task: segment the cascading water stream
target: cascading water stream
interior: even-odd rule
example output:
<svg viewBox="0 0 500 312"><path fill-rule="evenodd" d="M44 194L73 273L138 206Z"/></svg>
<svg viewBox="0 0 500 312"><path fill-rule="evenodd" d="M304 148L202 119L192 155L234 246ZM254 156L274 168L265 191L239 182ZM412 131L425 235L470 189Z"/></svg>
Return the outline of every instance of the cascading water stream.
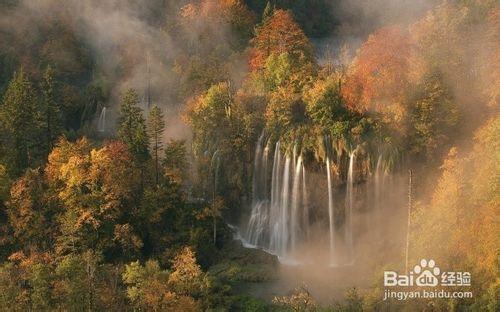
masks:
<svg viewBox="0 0 500 312"><path fill-rule="evenodd" d="M330 262L333 266L334 262L335 250L335 233L334 212L333 193L332 184L331 171L330 160L328 156L326 159L327 185L328 183L328 202L329 224L329 240L330 250L329 248L330 254Z"/></svg>
<svg viewBox="0 0 500 312"><path fill-rule="evenodd" d="M345 238L347 250L347 258L350 263L352 261L353 247L352 219L353 201L353 179L354 174L353 172L354 168L355 150L349 154L349 163L347 179L346 197L346 201L345 205L346 209L345 220Z"/></svg>
<svg viewBox="0 0 500 312"><path fill-rule="evenodd" d="M252 185L252 206L256 204L259 201L263 199L262 184L261 185L264 166L264 162L263 155L264 157L263 145L264 133L262 133L259 138L257 144L254 157L255 157L254 164L254 171Z"/></svg>
<svg viewBox="0 0 500 312"><path fill-rule="evenodd" d="M281 256L285 256L287 255L290 231L289 233L289 222L290 214L289 210L290 198L290 173L291 159L286 156L283 174L280 206L279 208L281 217L279 221L280 227L280 234L277 238L278 243L279 241L278 247L277 254Z"/></svg>
<svg viewBox="0 0 500 312"><path fill-rule="evenodd" d="M266 191L267 178L268 148L266 144L265 148L263 142L264 135L262 134L259 138L255 153L252 195L252 209L246 231L247 242L252 245L257 246L262 243L267 226L268 218L267 208L268 210L268 201Z"/></svg>
<svg viewBox="0 0 500 312"><path fill-rule="evenodd" d="M302 198L303 210L302 214L303 232L306 242L309 238L309 206L307 190L306 179L306 172L304 164L302 162Z"/></svg>
<svg viewBox="0 0 500 312"><path fill-rule="evenodd" d="M379 211L381 207L380 206L381 184L383 179L382 164L382 155L381 153L378 157L376 165L374 180L374 200L375 208L378 212Z"/></svg>
<svg viewBox="0 0 500 312"><path fill-rule="evenodd" d="M292 155L282 154L279 140L275 146L271 178L271 190L267 189L268 174L267 169L269 149L264 143L264 139L262 135L258 140L255 152L251 213L247 223L244 238L248 245L262 248L278 256L282 259L295 261L295 253L300 243L306 240L309 230L309 214L307 200L306 174L302 155L294 148Z"/></svg>
<svg viewBox="0 0 500 312"><path fill-rule="evenodd" d="M301 186L300 181L302 177L303 164L302 157L300 155L296 163L294 174L292 191L291 220L291 247L292 251L296 251L297 243L298 229L300 229L299 218L299 207L301 199L301 192L300 188Z"/></svg>
<svg viewBox="0 0 500 312"><path fill-rule="evenodd" d="M272 252L277 252L279 247L280 221L281 214L280 213L281 195L280 191L281 187L280 172L281 174L281 165L280 167L281 159L280 144L279 140L276 144L273 162L271 194L270 211L270 235L268 247Z"/></svg>
<svg viewBox="0 0 500 312"><path fill-rule="evenodd" d="M384 234L384 230L382 226L383 222L383 200L382 196L385 189L385 167L383 162L383 158L382 154L379 154L375 168L373 180L373 205L374 215L375 227L370 227L375 229L374 234L380 237Z"/></svg>
<svg viewBox="0 0 500 312"><path fill-rule="evenodd" d="M100 114L98 122L98 131L101 132L105 132L106 128L106 107L103 107Z"/></svg>
<svg viewBox="0 0 500 312"><path fill-rule="evenodd" d="M268 191L268 170L269 150L269 145L266 143L262 157L262 174L260 177L261 195L265 200L267 202L269 201L268 194L267 189Z"/></svg>

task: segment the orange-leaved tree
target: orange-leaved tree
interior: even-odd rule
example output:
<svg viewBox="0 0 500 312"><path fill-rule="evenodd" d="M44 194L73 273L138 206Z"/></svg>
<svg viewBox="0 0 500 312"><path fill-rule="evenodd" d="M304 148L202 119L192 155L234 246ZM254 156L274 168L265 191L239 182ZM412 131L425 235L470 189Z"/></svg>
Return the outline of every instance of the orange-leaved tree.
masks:
<svg viewBox="0 0 500 312"><path fill-rule="evenodd" d="M313 48L304 32L296 22L289 11L280 10L276 10L272 16L264 21L264 22L257 30L257 35L251 40L252 46L249 63L252 70L257 70L264 67L267 59L271 54L275 54L279 55L285 53L290 54L294 59L300 63L305 63L312 62L313 58Z"/></svg>
<svg viewBox="0 0 500 312"><path fill-rule="evenodd" d="M362 112L370 110L382 113L385 121L400 123L404 115L404 109L402 104L404 97L404 91L408 82L409 60L411 51L410 42L406 31L397 26L383 28L373 33L361 47L347 76L342 92L347 104L351 109Z"/></svg>

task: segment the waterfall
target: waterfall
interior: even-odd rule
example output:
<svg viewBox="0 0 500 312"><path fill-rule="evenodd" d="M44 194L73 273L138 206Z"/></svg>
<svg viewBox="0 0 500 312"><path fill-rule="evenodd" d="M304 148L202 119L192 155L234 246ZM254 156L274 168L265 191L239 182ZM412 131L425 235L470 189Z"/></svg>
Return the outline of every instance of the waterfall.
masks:
<svg viewBox="0 0 500 312"><path fill-rule="evenodd" d="M275 239L280 243L278 243L277 254L281 256L286 256L288 248L289 236L290 233L289 228L289 219L290 215L289 210L290 197L289 199L290 189L290 171L291 159L287 156L285 159L285 163L283 173L282 188L280 196L280 204L279 208L280 214L279 224L280 232L279 236Z"/></svg>
<svg viewBox="0 0 500 312"><path fill-rule="evenodd" d="M302 193L300 189L302 185L301 185L300 181L303 175L302 173L303 169L303 165L302 156L299 156L296 164L294 174L292 191L291 220L291 228L295 230L291 230L291 247L292 251L296 250L297 243L298 229L300 229L299 218L299 206L301 202L301 193Z"/></svg>
<svg viewBox="0 0 500 312"><path fill-rule="evenodd" d="M345 205L346 209L345 218L345 239L347 250L348 259L350 262L352 258L353 246L352 221L353 199L353 172L354 166L355 150L349 154L349 163L347 179L346 197L346 201Z"/></svg>
<svg viewBox="0 0 500 312"><path fill-rule="evenodd" d="M304 164L302 162L302 202L303 206L302 221L302 227L303 231L302 231L306 241L309 239L309 206L307 190L306 179L306 172Z"/></svg>
<svg viewBox="0 0 500 312"><path fill-rule="evenodd" d="M262 140L263 142L264 133L262 133L259 138L257 144L254 157L254 168L252 184L252 206L254 206L258 201L262 199L262 195L261 191L262 187L260 181L261 183L263 164L263 147Z"/></svg>
<svg viewBox="0 0 500 312"><path fill-rule="evenodd" d="M251 210L245 225L245 230L240 236L246 247L260 248L279 257L280 261L295 263L306 260L301 251L310 238L316 235L316 227L312 227L310 222L314 222L318 215L312 215L311 210L315 203L309 203L306 170L304 152L300 147L300 142L293 146L288 146L286 151L278 139L273 146L263 132L259 137L255 148L253 165ZM328 206L328 242L328 261L330 265L335 266L341 263L348 265L353 263L355 253L354 235L355 187L355 169L358 147L347 154L347 158L345 198L343 202L337 197L337 205L344 205L344 220L336 220L334 179L332 166L335 162L333 157L337 157L339 166L344 157L338 150L336 154L331 152L328 137L324 136L326 153L325 161L327 184ZM380 218L386 180L384 159L381 153L376 160L371 180L366 189L368 193L367 201L372 203L377 219L369 219L377 224L381 223ZM339 221L343 221L343 229L338 228ZM339 236L341 229L343 233Z"/></svg>
<svg viewBox="0 0 500 312"><path fill-rule="evenodd" d="M330 160L327 155L326 162L327 181L328 185L328 202L329 224L329 236L330 250L329 248L330 254L330 261L333 265L335 250L335 228L334 217L333 194L331 172Z"/></svg>
<svg viewBox="0 0 500 312"><path fill-rule="evenodd" d="M261 189L262 198L264 198L267 202L269 201L267 189L268 185L268 169L269 149L269 145L266 143L262 157L262 163L263 173L260 177L261 181Z"/></svg>
<svg viewBox="0 0 500 312"><path fill-rule="evenodd" d="M106 128L106 107L103 107L100 114L98 122L98 131L101 132L105 132Z"/></svg>
<svg viewBox="0 0 500 312"><path fill-rule="evenodd" d="M264 139L262 135L258 140L255 152L251 213L246 228L244 238L249 245L265 249L271 253L277 255L282 259L291 260L295 257L294 252L307 237L309 229L309 214L307 200L307 193L306 176L303 158L296 146L290 155L282 152L279 140L275 146L271 177L270 191L267 184L268 176L267 168L269 151L268 146L264 144Z"/></svg>
<svg viewBox="0 0 500 312"><path fill-rule="evenodd" d="M279 246L280 220L280 204L281 200L280 195L281 184L280 177L281 170L280 169L281 157L280 146L280 142L278 141L275 146L275 150L274 154L271 187L270 217L270 235L269 242L268 246L271 251L277 251Z"/></svg>
<svg viewBox="0 0 500 312"><path fill-rule="evenodd" d="M246 238L248 243L257 247L263 241L269 219L267 211L268 201L266 190L267 179L268 147L263 145L264 133L262 133L258 140L255 153L253 178L252 185L252 208L246 231Z"/></svg>
<svg viewBox="0 0 500 312"><path fill-rule="evenodd" d="M375 170L374 181L374 205L377 212L379 212L381 208L381 193L384 181L384 176L382 160L383 160L382 155L383 154L380 154L377 161Z"/></svg>
<svg viewBox="0 0 500 312"><path fill-rule="evenodd" d="M279 195L280 183L280 163L281 159L280 146L280 142L278 141L275 146L274 158L273 159L272 179L271 184L272 184L271 189L271 207L275 207L279 206Z"/></svg>

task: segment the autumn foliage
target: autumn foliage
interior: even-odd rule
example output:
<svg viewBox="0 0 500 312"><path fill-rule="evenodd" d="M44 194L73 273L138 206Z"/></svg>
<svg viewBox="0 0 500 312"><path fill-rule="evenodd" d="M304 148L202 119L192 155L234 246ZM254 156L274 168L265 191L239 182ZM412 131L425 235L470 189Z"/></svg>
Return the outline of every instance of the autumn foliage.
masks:
<svg viewBox="0 0 500 312"><path fill-rule="evenodd" d="M289 53L292 57L301 62L309 61L313 56L313 49L307 37L299 26L295 21L289 11L280 10L276 10L272 16L265 20L261 26L257 30L257 34L251 41L252 46L250 54L249 66L251 70L257 70L263 68L268 57L273 54L279 55L283 53Z"/></svg>
<svg viewBox="0 0 500 312"><path fill-rule="evenodd" d="M488 0L444 1L398 25L386 24L360 34L342 22L351 18L365 29L370 23L355 16L342 17L343 1L319 0L165 0L143 1L90 0L86 1L32 1L0 0L0 295L0 311L391 311L408 310L499 311L499 235L500 120L497 113L500 96L500 1ZM385 263L396 271L402 262L403 241L409 233L409 262L433 258L442 269L471 271L473 298L461 298L397 302L369 294L383 284L359 292L350 289L342 302L326 308L304 287L268 302L241 293L249 282L273 280L278 258L234 241L233 222L275 212L276 207L292 221L274 224L316 243L320 262L321 246L326 246L328 225L340 257L348 246L346 237L352 209L354 263L366 272ZM415 173L411 186L410 225L406 211L408 169ZM293 239L287 243L293 250L286 257L308 250L310 244L296 245ZM261 226L262 235L273 233L271 227ZM353 36L361 43L350 47ZM304 222L295 221L302 210ZM333 206L325 206L333 194ZM263 178L262 187L252 188Z"/></svg>
<svg viewBox="0 0 500 312"><path fill-rule="evenodd" d="M386 112L389 121L399 121L403 118L402 103L405 89L408 82L409 60L411 49L408 34L401 28L397 26L391 26L379 30L371 35L361 47L350 69L343 87L342 92L348 107L359 112L372 111Z"/></svg>

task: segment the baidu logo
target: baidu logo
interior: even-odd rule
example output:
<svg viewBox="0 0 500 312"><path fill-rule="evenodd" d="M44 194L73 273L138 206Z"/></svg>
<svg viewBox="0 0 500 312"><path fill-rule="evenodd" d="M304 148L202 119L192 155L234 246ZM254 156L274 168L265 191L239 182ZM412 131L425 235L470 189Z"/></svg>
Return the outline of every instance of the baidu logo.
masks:
<svg viewBox="0 0 500 312"><path fill-rule="evenodd" d="M417 286L429 286L433 287L437 286L439 282L438 278L440 275L440 268L435 265L435 261L431 259L427 263L427 259L421 259L420 265L416 265L413 270L414 274L419 274L415 280Z"/></svg>
<svg viewBox="0 0 500 312"><path fill-rule="evenodd" d="M422 259L419 264L415 265L413 269L407 274L399 274L394 271L384 271L384 286L388 287L399 286L407 287L408 286L431 287L442 286L471 286L471 276L469 272L441 272L441 269L436 264L434 260L430 260Z"/></svg>
<svg viewBox="0 0 500 312"><path fill-rule="evenodd" d="M399 274L394 271L384 271L384 285L385 287L383 300L403 300L424 298L431 299L468 298L472 298L473 295L471 291L465 291L454 288L450 288L446 289L446 286L471 286L471 274L468 272L444 272L437 266L435 261L431 259L429 260L423 259L407 274Z"/></svg>

